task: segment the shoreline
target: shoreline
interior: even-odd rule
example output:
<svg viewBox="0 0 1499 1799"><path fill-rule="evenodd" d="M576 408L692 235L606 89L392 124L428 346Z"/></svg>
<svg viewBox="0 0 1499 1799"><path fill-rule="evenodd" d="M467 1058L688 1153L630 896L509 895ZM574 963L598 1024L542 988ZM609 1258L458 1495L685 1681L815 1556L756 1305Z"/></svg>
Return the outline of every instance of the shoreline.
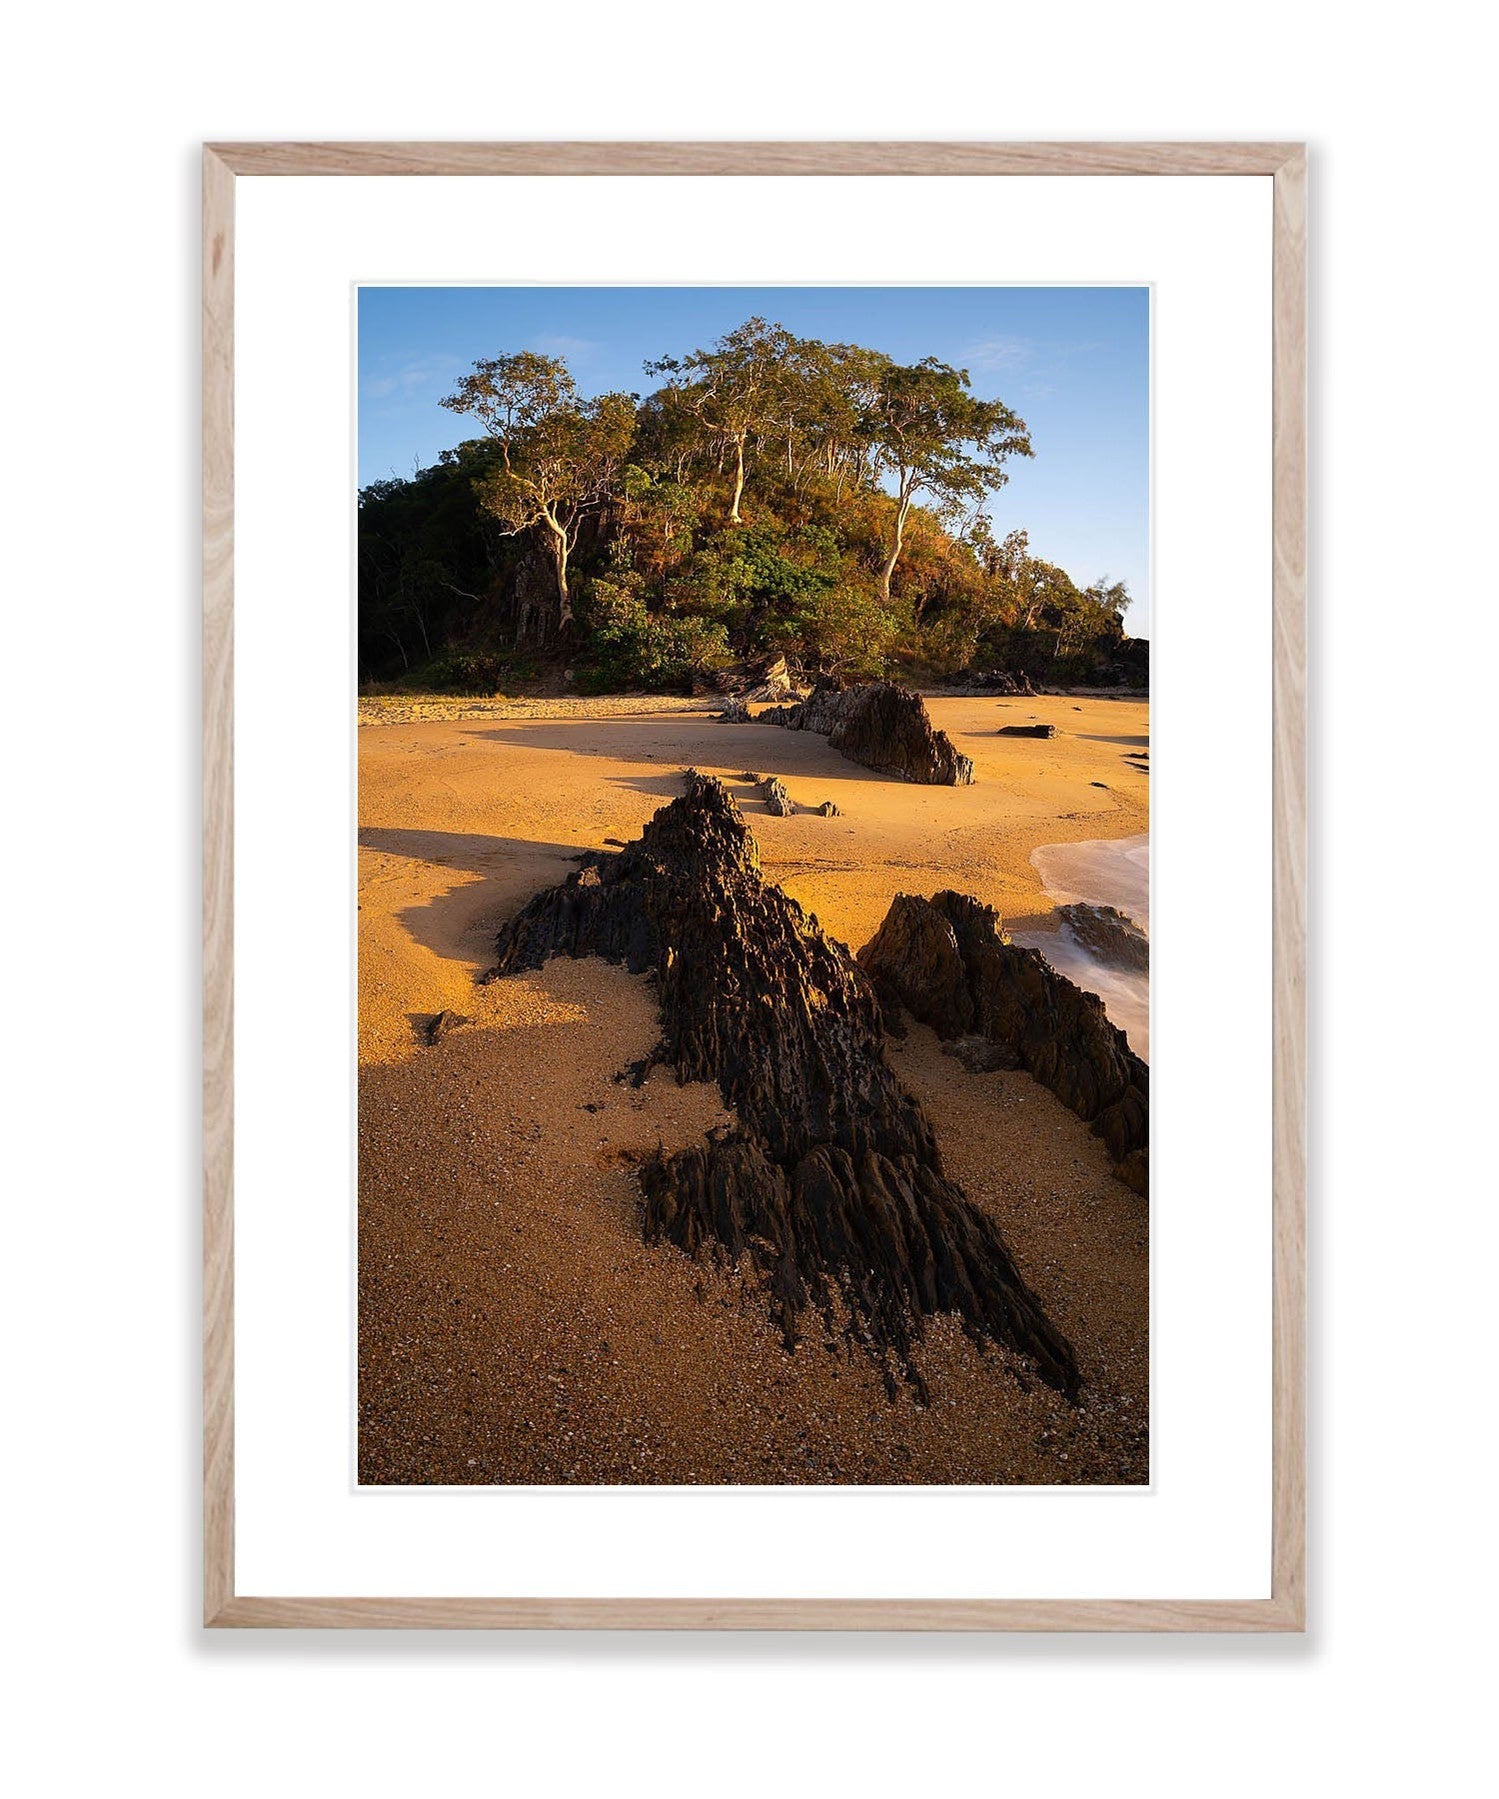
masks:
<svg viewBox="0 0 1499 1799"><path fill-rule="evenodd" d="M675 695L641 691L588 696L574 693L473 696L415 691L408 693L359 693L356 708L359 727L478 718L570 718L649 716L674 713L716 715L730 699L727 694ZM1053 690L1033 697L1044 699L1120 700L1149 706L1149 693L1121 688L1080 688ZM916 687L927 705L947 700L999 701L1004 697L979 688ZM750 703L752 716L798 696L794 690L783 700Z"/></svg>

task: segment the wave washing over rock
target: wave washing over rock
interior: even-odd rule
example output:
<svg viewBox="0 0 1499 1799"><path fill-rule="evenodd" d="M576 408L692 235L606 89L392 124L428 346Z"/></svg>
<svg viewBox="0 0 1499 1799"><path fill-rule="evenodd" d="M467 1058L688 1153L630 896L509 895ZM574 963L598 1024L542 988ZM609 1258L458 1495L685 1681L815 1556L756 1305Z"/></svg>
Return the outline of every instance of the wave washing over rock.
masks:
<svg viewBox="0 0 1499 1799"><path fill-rule="evenodd" d="M687 1151L654 1158L642 1167L644 1234L689 1252L748 1262L763 1278L785 1343L793 1347L808 1309L874 1357L893 1396L896 1372L926 1397L911 1355L927 1317L955 1313L969 1334L1028 1355L1046 1381L1072 1398L1080 1386L1075 1354L1018 1272L997 1227L946 1177L930 1120L886 1062L881 1004L853 957L760 872L757 848L732 797L718 781L692 773L685 794L656 813L640 839L615 855L592 853L566 882L534 897L500 933L490 979L541 967L552 955L597 956L656 977L663 1035L636 1077L657 1063L674 1068L680 1081L715 1080L738 1122Z"/></svg>
<svg viewBox="0 0 1499 1799"><path fill-rule="evenodd" d="M1031 856L1049 898L1056 902L1063 926L1057 933L1016 935L1015 942L1040 950L1057 970L1101 998L1112 1021L1125 1031L1133 1050L1148 1062L1150 1055L1150 986L1149 981L1150 853L1147 833L1121 839L1091 840L1038 847Z"/></svg>
<svg viewBox="0 0 1499 1799"><path fill-rule="evenodd" d="M887 681L841 689L834 683L821 684L805 701L761 713L761 719L794 730L808 730L829 736L830 746L848 758L878 772L920 784L965 786L973 782L973 760L957 750L946 734L933 726L920 694Z"/></svg>
<svg viewBox="0 0 1499 1799"><path fill-rule="evenodd" d="M1129 1047L1124 1033L1109 1022L1100 999L1057 972L1039 952L1010 942L995 911L969 896L943 890L930 898L898 894L874 939L859 951L859 964L869 974L897 1030L902 1008L945 1040L964 1047L969 1067L1022 1066L1089 1124L1108 1146L1118 1177L1140 1194L1148 1194L1148 1067ZM977 1053L979 1044L993 1047L987 1060Z"/></svg>

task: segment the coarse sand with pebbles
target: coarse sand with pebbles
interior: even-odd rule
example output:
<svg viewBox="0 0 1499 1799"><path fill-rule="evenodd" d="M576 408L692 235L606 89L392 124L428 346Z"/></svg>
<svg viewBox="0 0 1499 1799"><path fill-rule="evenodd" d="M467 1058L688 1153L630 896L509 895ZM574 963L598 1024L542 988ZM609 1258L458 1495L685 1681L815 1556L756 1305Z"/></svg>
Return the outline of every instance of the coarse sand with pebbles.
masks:
<svg viewBox="0 0 1499 1799"><path fill-rule="evenodd" d="M828 1345L815 1318L789 1354L750 1280L640 1239L635 1166L659 1146L675 1151L730 1119L716 1086L680 1086L660 1068L639 1088L614 1078L654 1046L659 1024L649 981L598 961L566 961L479 987L498 925L534 893L565 878L579 852L634 838L692 767L721 776L742 805L766 872L853 949L873 935L895 892L960 888L1031 933L1056 929L1029 855L1038 844L1138 834L1148 828L1148 707L1143 700L929 698L932 717L977 764L973 788L922 788L887 781L840 758L821 737L758 724L721 725L696 701L361 702L359 815L359 1476L364 1483L1133 1483L1148 1480L1148 1217L1146 1203L1111 1176L1103 1143L1024 1073L970 1074L923 1028L889 1047L893 1067L932 1117L950 1174L1000 1226L1023 1274L1078 1353L1085 1386L1074 1407L1005 1352L976 1345L942 1320L917 1352L932 1404L887 1395L879 1371L861 1352ZM775 773L805 807L833 799L840 816L771 817L748 775ZM1056 723L1054 739L996 738L1001 722ZM464 1019L428 1048L425 1027L444 1009Z"/></svg>

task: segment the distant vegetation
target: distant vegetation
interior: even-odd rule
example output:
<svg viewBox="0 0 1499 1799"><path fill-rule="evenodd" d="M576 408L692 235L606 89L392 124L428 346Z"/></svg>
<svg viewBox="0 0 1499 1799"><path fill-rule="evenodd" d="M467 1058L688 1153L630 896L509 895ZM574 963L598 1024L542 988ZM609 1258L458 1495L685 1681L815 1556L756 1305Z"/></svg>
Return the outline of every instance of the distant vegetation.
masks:
<svg viewBox="0 0 1499 1799"><path fill-rule="evenodd" d="M480 429L423 471L364 487L359 496L359 651L361 680L482 694L568 669L581 690L686 690L742 658L781 652L808 673L938 680L970 667L1008 669L1053 683L1145 683L1146 645L1124 638L1125 584L1102 581L1081 589L1065 571L1031 555L1024 530L996 540L983 506L1005 483L1010 461L1033 454L1025 422L1003 405L974 395L967 373L930 358L904 366L871 349L800 339L753 318L711 347L645 365L657 391L583 398L563 361L526 351L478 362L442 404Z"/></svg>

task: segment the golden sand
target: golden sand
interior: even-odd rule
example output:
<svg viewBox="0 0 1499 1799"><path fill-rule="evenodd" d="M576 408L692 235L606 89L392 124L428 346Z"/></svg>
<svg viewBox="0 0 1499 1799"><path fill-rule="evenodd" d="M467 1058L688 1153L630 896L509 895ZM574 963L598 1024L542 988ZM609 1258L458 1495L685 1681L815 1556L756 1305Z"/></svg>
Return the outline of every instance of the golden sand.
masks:
<svg viewBox="0 0 1499 1799"><path fill-rule="evenodd" d="M970 1075L922 1029L890 1053L900 1075L930 1110L951 1173L1002 1226L1021 1268L1078 1352L1087 1386L1076 1408L1034 1380L1016 1360L938 1325L920 1354L934 1403L891 1402L871 1365L825 1346L815 1325L793 1356L744 1282L639 1239L634 1164L661 1144L680 1148L726 1117L716 1088L680 1087L659 1069L640 1090L613 1079L654 1045L658 1023L648 983L597 962L553 962L539 973L476 988L499 923L535 891L565 878L578 851L634 838L691 766L725 779L757 837L765 871L854 949L873 935L894 893L954 887L992 903L1015 928L1046 930L1056 921L1028 857L1039 843L1131 835L1148 828L1144 701L1055 698L928 700L933 718L977 764L973 788L925 788L887 781L842 759L822 737L759 724L719 725L709 713L662 701L419 702L431 716L371 724L360 732L360 1478L388 1482L1138 1481L1147 1477L1147 1208L1110 1175L1103 1145L1025 1074ZM770 817L746 774L778 774L801 805L835 801L841 816ZM473 1020L428 1049L419 1033L444 1008ZM996 738L999 723L1054 722L1053 740Z"/></svg>

